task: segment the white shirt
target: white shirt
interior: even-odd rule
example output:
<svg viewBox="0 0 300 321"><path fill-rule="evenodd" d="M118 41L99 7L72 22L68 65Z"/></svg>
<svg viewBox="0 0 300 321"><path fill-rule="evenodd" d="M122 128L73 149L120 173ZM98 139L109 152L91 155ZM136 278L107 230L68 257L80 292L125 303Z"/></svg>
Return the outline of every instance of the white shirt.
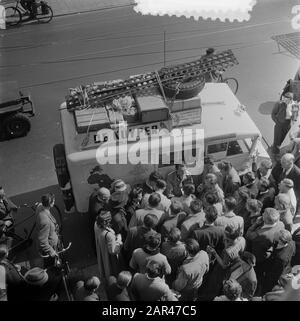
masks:
<svg viewBox="0 0 300 321"><path fill-rule="evenodd" d="M292 209L292 213L295 214L297 207L297 201L294 190L293 188L290 188L287 193L289 195L291 203Z"/></svg>

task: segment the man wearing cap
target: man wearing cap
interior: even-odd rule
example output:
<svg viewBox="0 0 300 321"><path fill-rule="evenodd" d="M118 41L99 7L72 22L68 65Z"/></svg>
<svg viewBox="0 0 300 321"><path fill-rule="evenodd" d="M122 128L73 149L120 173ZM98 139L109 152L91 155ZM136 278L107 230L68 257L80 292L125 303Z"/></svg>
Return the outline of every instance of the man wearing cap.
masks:
<svg viewBox="0 0 300 321"><path fill-rule="evenodd" d="M274 131L274 140L272 148L274 153L277 154L279 153L279 149L287 134L291 127L291 118L292 116L291 103L293 99L293 94L290 92L286 92L281 100L277 102L273 108L271 116L273 121L275 122Z"/></svg>
<svg viewBox="0 0 300 321"><path fill-rule="evenodd" d="M112 275L117 276L121 269L120 262L120 256L122 245L123 245L121 235L116 233L110 226L112 218L110 211L101 211L97 217L94 228L96 244L97 253L97 257L100 280L102 284L106 284L108 277Z"/></svg>

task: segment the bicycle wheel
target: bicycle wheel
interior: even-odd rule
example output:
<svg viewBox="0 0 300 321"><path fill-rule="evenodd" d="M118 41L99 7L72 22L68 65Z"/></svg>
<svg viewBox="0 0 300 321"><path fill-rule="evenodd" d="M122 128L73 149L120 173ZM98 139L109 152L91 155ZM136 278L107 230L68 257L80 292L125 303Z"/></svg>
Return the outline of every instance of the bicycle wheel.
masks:
<svg viewBox="0 0 300 321"><path fill-rule="evenodd" d="M238 90L239 86L237 79L233 78L226 78L225 80L224 78L224 83L226 83L230 88L234 94L236 94Z"/></svg>
<svg viewBox="0 0 300 321"><path fill-rule="evenodd" d="M14 7L6 7L5 10L5 17L6 25L9 26L16 26L21 23L22 19L22 16L20 10Z"/></svg>
<svg viewBox="0 0 300 321"><path fill-rule="evenodd" d="M42 6L39 7L39 11L36 16L37 21L40 23L48 23L52 20L53 16L53 12L51 7L48 5L44 4L44 10L48 13L43 14L42 11Z"/></svg>

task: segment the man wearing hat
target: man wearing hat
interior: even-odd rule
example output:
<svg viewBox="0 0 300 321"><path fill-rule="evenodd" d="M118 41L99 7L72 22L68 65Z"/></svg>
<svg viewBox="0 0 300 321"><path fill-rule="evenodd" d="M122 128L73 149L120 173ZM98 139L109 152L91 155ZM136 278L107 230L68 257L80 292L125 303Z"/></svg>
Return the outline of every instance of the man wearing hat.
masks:
<svg viewBox="0 0 300 321"><path fill-rule="evenodd" d="M101 187L96 190L90 195L89 202L89 207L88 211L89 215L89 222L90 232L92 236L92 243L94 249L95 244L94 231L94 227L95 221L97 216L101 210L109 210L110 191L106 188L105 187Z"/></svg>
<svg viewBox="0 0 300 321"><path fill-rule="evenodd" d="M116 234L114 230L110 226L112 218L110 211L101 211L97 217L94 227L97 255L98 266L101 284L105 284L111 275L117 276L121 269L120 264L120 254L123 243L122 244L122 239L120 234Z"/></svg>
<svg viewBox="0 0 300 321"><path fill-rule="evenodd" d="M36 267L29 270L24 276L25 283L23 297L23 301L56 301L58 298L56 292L59 288L61 277L58 277L53 274L48 273L48 271L38 267Z"/></svg>
<svg viewBox="0 0 300 321"><path fill-rule="evenodd" d="M272 148L275 155L279 153L279 149L287 134L291 127L291 118L292 116L291 103L293 99L293 94L290 92L286 92L281 100L277 102L273 108L271 116L273 121L275 122L274 131L274 140Z"/></svg>

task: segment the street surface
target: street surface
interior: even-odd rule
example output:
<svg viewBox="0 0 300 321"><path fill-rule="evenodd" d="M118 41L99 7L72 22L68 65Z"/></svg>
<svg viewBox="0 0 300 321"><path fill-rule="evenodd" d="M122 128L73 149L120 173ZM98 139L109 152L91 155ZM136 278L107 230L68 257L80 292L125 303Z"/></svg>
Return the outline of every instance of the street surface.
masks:
<svg viewBox="0 0 300 321"><path fill-rule="evenodd" d="M277 45L270 36L294 32L291 25L292 7L298 2L293 0L258 0L258 4L254 8L250 21L242 23L216 22L173 17L140 16L130 7L56 18L49 24L42 25L30 24L14 29L0 31L0 81L17 80L23 92L30 92L36 108L36 115L32 120L32 128L27 137L13 140L0 142L0 182L9 196L14 196L14 200L19 203L25 202L31 204L38 200L44 191L53 191L59 199L59 193L52 154L52 146L62 141L60 119L58 109L70 87L94 82L123 78L161 68L164 63L164 30L166 34L166 55L167 65L191 61L204 54L206 48L211 47L221 50L232 49L240 64L226 71L225 77L234 76L239 82L238 100L244 105L267 141L271 145L273 137L273 123L270 117L270 108L259 107L264 103L276 101L286 81L293 77L299 65L299 61L287 52L278 53ZM68 213L63 219L70 224L65 224L65 231L68 235L67 240L82 232L86 220L80 215ZM87 245L83 246L80 240L75 239L73 253L78 249L77 254L91 252ZM30 211L26 210L24 215L30 215Z"/></svg>

